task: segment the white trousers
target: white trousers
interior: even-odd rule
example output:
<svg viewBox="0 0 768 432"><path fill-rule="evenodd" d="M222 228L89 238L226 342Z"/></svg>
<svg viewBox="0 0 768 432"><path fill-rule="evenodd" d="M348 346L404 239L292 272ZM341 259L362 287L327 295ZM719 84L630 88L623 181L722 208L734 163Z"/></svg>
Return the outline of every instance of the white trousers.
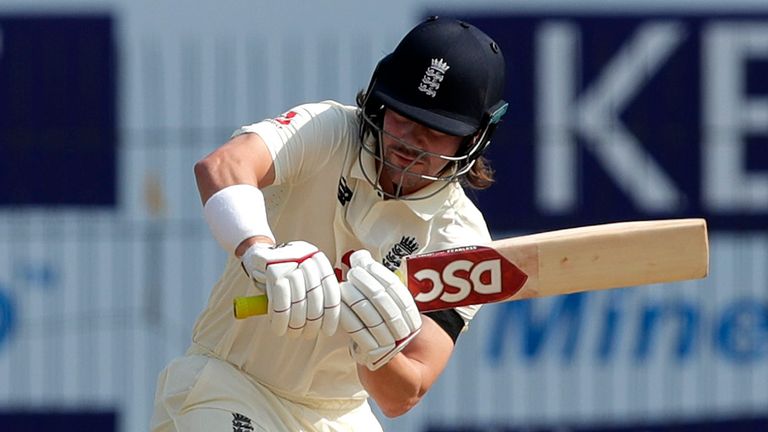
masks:
<svg viewBox="0 0 768 432"><path fill-rule="evenodd" d="M202 355L188 355L174 360L163 370L158 379L151 428L151 432L215 432L219 431L246 432L335 432L348 431L381 432L381 427L366 401L344 400L313 401L309 403L298 403L278 396L267 388L251 379L242 372L225 361Z"/></svg>

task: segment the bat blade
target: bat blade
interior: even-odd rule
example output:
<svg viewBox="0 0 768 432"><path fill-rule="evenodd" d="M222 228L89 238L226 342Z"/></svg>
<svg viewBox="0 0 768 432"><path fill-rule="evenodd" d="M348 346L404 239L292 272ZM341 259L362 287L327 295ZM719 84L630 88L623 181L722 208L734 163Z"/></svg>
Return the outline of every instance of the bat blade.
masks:
<svg viewBox="0 0 768 432"><path fill-rule="evenodd" d="M706 222L702 219L671 219L669 220L624 222L566 229L494 241L483 247L468 247L417 256L406 259L405 270L408 285L421 311L428 311L477 304L542 297L588 291L679 281L707 277L709 265L709 252Z"/></svg>
<svg viewBox="0 0 768 432"><path fill-rule="evenodd" d="M470 246L407 257L399 272L422 312L486 303L517 300L599 290L704 278L709 272L709 252L707 228L705 219L670 219L662 220L623 222L573 228L498 240L486 245ZM266 313L266 303L261 296L235 298L235 316L239 318Z"/></svg>

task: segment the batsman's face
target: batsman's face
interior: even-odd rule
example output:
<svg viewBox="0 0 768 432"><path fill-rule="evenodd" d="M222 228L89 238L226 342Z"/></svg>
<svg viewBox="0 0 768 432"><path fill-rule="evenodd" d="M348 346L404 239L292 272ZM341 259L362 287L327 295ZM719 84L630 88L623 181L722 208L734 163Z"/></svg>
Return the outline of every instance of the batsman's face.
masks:
<svg viewBox="0 0 768 432"><path fill-rule="evenodd" d="M455 156L461 145L463 137L449 135L427 127L387 109L384 116L382 139L382 155L385 162L380 177L380 185L386 192L393 193L397 191L398 185L402 185L401 195L410 194L430 184L432 180L425 179L421 175L438 176L450 162L438 156Z"/></svg>

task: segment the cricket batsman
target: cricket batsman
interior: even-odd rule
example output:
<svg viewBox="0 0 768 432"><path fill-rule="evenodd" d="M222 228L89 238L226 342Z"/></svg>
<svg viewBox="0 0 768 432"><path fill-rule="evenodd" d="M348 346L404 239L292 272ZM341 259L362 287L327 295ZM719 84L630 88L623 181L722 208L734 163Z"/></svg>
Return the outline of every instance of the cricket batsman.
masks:
<svg viewBox="0 0 768 432"><path fill-rule="evenodd" d="M274 118L239 128L228 141L195 164L194 171L205 218L214 238L229 253L227 263L194 327L191 345L184 355L171 361L158 377L151 430L157 432L184 431L381 431L367 400L372 399L387 417L405 414L421 400L445 368L458 337L479 308L465 307L420 314L411 295L393 272L406 255L491 241L484 218L467 196L464 188L489 188L494 176L483 154L508 105L502 98L506 64L499 46L480 29L459 20L433 17L417 25L378 64L367 87L358 94L355 107L331 101L302 104ZM242 320L233 318L232 302L235 297L266 293L269 300L268 315Z"/></svg>

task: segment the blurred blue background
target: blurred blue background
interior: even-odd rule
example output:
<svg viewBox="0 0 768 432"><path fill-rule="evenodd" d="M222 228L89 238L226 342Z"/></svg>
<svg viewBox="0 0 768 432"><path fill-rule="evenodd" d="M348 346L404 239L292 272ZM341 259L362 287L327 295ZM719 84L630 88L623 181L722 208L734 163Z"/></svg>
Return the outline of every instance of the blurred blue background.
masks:
<svg viewBox="0 0 768 432"><path fill-rule="evenodd" d="M511 108L489 152L499 182L489 190L473 194L496 238L602 222L679 217L707 217L711 232L711 275L705 280L486 306L461 338L448 369L421 405L399 419L382 419L387 430L423 432L494 431L768 431L768 5L763 1L611 1L390 1L378 6L361 2L259 2L243 0L208 2L125 0L4 0L0 5L0 277L0 431L147 431L157 374L167 361L185 351L193 325L226 258L204 225L191 169L195 161L225 141L236 127L278 115L299 102L333 99L352 104L356 92L367 85L373 66L423 17L435 14L463 18L490 33L503 48L508 65L506 97Z"/></svg>

